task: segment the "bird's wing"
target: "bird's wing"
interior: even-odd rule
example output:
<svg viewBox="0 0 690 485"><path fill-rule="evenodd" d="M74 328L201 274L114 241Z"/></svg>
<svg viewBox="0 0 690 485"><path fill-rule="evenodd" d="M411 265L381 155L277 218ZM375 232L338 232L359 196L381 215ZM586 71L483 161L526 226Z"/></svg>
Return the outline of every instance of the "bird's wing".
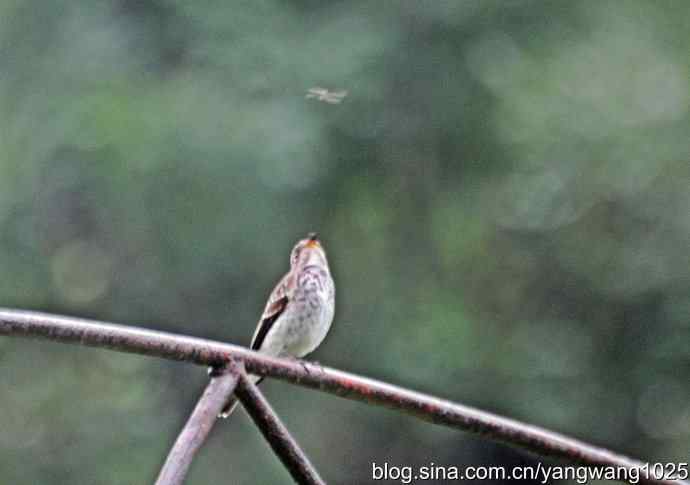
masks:
<svg viewBox="0 0 690 485"><path fill-rule="evenodd" d="M275 322L285 310L291 297L293 284L292 285L293 276L291 272L284 276L274 289L270 296L258 325L251 342L250 349L255 350L260 349L270 329Z"/></svg>

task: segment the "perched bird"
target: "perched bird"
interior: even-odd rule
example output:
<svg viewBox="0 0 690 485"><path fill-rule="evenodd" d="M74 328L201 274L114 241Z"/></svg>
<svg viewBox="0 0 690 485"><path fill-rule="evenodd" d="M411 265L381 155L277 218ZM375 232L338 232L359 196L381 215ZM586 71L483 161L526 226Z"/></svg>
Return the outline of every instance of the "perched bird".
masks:
<svg viewBox="0 0 690 485"><path fill-rule="evenodd" d="M290 258L290 270L279 282L270 295L253 337L250 348L272 356L301 358L315 350L323 340L329 330L334 314L335 289L325 252L316 233L310 233L307 238L299 241L292 250ZM230 415L237 403L234 395L225 406L220 416L225 418ZM262 377L251 377L256 383L260 382Z"/></svg>

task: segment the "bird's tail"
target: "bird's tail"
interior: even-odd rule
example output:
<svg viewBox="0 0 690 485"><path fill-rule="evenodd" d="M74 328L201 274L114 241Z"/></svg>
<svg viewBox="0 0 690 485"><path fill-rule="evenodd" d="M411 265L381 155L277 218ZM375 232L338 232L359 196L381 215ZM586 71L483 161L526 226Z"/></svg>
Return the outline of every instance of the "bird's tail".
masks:
<svg viewBox="0 0 690 485"><path fill-rule="evenodd" d="M225 419L230 416L237 406L238 402L237 398L234 393L228 400L222 410L218 417ZM259 376L250 375L249 377L253 383L258 385L263 379L263 377Z"/></svg>

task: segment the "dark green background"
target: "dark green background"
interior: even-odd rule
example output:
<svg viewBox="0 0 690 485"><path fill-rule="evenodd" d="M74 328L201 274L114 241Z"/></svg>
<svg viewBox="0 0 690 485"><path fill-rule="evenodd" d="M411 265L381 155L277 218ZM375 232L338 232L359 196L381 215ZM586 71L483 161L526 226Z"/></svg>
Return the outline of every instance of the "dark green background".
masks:
<svg viewBox="0 0 690 485"><path fill-rule="evenodd" d="M567 433L628 454L656 461L688 461L690 445L690 66L689 3L685 1L459 1L353 2L287 1L2 1L0 10L0 304L102 319L247 345L267 295L286 268L292 244L310 230L321 232L337 285L337 309L333 330L313 357L321 363L418 389ZM147 358L45 342L0 338L0 484L149 484L206 381L205 369ZM264 392L330 484L369 483L372 463L465 465L535 463L522 452L384 410L276 382L266 382ZM289 477L243 411L217 427L193 467L188 483L288 483ZM308 89L317 86L350 92L340 105L305 98Z"/></svg>

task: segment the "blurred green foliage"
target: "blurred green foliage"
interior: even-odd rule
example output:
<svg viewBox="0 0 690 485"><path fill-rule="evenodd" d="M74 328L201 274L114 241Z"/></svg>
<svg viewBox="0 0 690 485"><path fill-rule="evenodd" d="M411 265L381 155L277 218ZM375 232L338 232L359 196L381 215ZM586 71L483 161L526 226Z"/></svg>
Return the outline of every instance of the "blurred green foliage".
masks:
<svg viewBox="0 0 690 485"><path fill-rule="evenodd" d="M330 336L313 357L321 362L426 391L546 426L634 455L658 461L687 461L690 444L690 116L689 3L682 1L526 1L318 2L314 1L192 2L175 1L51 2L0 1L0 300L3 305L91 317L247 344L267 294L287 266L291 244L309 230L319 230L328 249L338 289L336 321ZM205 382L205 370L148 358L4 337L0 341L0 484L149 484ZM264 391L329 483L369 483L372 463L475 465L486 463L526 463L534 459L505 447L388 412L269 381ZM286 483L290 479L242 412L217 428L192 470L189 483ZM316 86L349 91L341 105L305 99L306 90Z"/></svg>

